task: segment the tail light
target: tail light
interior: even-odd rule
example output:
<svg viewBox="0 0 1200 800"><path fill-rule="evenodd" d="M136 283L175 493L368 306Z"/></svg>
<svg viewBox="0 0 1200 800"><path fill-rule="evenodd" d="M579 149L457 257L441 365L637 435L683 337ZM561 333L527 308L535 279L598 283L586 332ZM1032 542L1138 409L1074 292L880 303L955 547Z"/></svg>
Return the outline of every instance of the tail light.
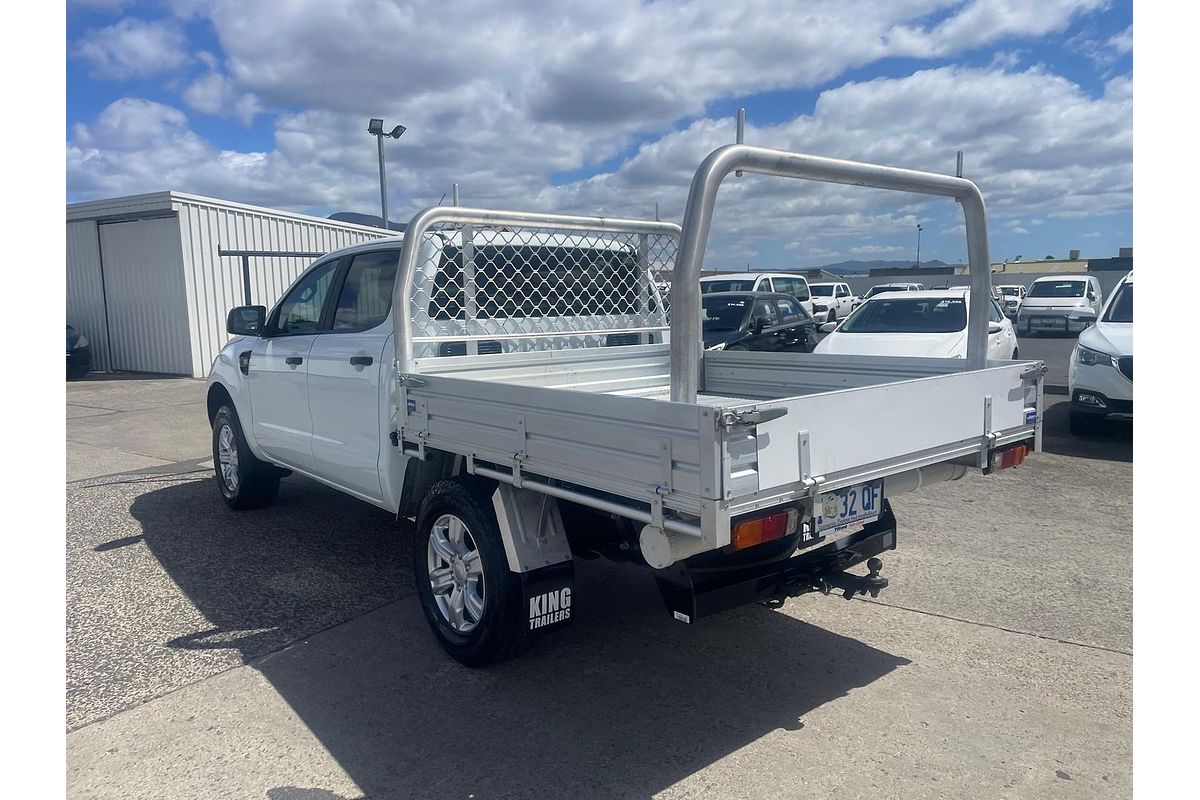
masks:
<svg viewBox="0 0 1200 800"><path fill-rule="evenodd" d="M796 509L786 509L762 516L742 520L735 523L731 536L731 544L738 549L748 548L765 542L780 539L795 532L798 528L799 514Z"/></svg>
<svg viewBox="0 0 1200 800"><path fill-rule="evenodd" d="M993 451L990 457L990 467L992 472L1007 468L1019 466L1031 450L1027 444L1020 444Z"/></svg>

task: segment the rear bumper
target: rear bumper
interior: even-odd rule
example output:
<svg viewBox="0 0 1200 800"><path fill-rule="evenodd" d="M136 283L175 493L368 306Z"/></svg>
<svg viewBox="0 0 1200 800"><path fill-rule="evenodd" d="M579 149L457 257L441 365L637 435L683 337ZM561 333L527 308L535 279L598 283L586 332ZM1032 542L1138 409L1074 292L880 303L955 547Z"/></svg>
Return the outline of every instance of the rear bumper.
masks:
<svg viewBox="0 0 1200 800"><path fill-rule="evenodd" d="M848 590L864 579L843 573L874 556L896 548L896 522L889 503L885 502L881 517L858 532L812 550L775 561L728 569L689 569L684 561L655 572L661 594L668 609L676 619L689 622L749 603L771 601L815 591L829 591L830 587Z"/></svg>

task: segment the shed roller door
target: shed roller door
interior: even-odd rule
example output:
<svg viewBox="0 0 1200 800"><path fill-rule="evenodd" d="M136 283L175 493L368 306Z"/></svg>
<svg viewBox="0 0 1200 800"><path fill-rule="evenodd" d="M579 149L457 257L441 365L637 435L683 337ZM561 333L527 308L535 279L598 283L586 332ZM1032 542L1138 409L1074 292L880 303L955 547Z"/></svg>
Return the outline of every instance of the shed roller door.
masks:
<svg viewBox="0 0 1200 800"><path fill-rule="evenodd" d="M172 218L101 224L99 228L113 369L191 375L192 369L178 219Z"/></svg>

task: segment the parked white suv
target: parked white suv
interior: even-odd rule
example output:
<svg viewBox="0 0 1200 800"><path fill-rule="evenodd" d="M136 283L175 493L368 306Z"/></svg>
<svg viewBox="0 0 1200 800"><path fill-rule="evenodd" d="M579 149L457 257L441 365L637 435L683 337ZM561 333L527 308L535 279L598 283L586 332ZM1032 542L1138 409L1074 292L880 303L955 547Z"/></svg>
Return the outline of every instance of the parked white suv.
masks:
<svg viewBox="0 0 1200 800"><path fill-rule="evenodd" d="M813 316L819 322L833 322L847 317L857 306L859 301L852 293L848 284L839 282L821 282L808 284L813 296Z"/></svg>
<svg viewBox="0 0 1200 800"><path fill-rule="evenodd" d="M1068 386L1071 400L1070 417L1070 431L1077 435L1091 432L1108 419L1132 419L1133 379L1132 327L1133 319L1133 273L1129 272L1120 282L1109 299L1098 322L1081 333L1071 357L1068 374Z"/></svg>
<svg viewBox="0 0 1200 800"><path fill-rule="evenodd" d="M1016 325L1018 334L1025 335L1040 333L1080 333L1096 321L1103 306L1103 295L1098 279L1093 275L1068 275L1039 277L1030 287L1018 310Z"/></svg>
<svg viewBox="0 0 1200 800"><path fill-rule="evenodd" d="M812 317L814 310L810 287L806 279L802 275L783 273L756 273L746 272L714 275L701 278L700 287L703 294L715 292L767 292L785 294L795 297Z"/></svg>

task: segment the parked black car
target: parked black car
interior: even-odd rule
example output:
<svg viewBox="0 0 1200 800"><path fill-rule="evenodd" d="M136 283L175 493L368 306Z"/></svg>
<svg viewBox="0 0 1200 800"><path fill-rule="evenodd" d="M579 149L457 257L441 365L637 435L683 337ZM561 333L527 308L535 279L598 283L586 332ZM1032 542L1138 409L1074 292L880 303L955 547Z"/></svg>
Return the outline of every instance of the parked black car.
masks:
<svg viewBox="0 0 1200 800"><path fill-rule="evenodd" d="M78 331L72 326L68 324L66 328L66 374L68 378L80 378L84 376L91 370L92 362L92 356L89 343L85 335Z"/></svg>
<svg viewBox="0 0 1200 800"><path fill-rule="evenodd" d="M778 293L754 292L721 292L702 295L704 346L709 349L772 351L777 352L812 352L818 340L817 323L801 304L792 296Z"/></svg>

